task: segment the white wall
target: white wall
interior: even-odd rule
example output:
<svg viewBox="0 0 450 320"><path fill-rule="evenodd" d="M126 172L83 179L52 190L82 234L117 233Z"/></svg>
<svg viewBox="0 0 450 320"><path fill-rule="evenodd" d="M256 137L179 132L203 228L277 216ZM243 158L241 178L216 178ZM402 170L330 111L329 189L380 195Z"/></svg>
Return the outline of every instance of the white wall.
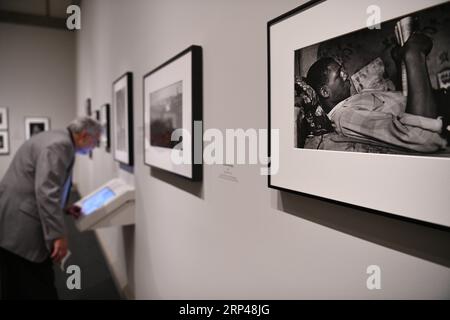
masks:
<svg viewBox="0 0 450 320"><path fill-rule="evenodd" d="M41 116L50 118L51 129L65 128L75 116L75 99L76 95L75 80L75 35L71 32L46 28L0 23L0 106L9 108L9 115L10 154L6 156L0 156L0 179L4 174L16 151L25 140L25 116Z"/></svg>
<svg viewBox="0 0 450 320"><path fill-rule="evenodd" d="M238 182L222 179L223 165L204 166L204 183L192 183L167 173L143 166L142 75L192 44L202 45L204 57L204 128L267 128L267 89L266 22L300 5L300 1L247 0L217 1L205 0L149 0L145 1L93 0L82 3L82 30L78 32L77 106L79 115L85 112L81 106L87 97L92 97L94 109L111 100L111 87L113 80L126 71L134 72L135 160L134 174L121 169L105 151L96 149L93 160L78 161L76 177L82 192L86 193L114 176L120 176L137 187L136 228L101 230L98 234L106 253L110 258L120 286L126 291L135 291L136 297L142 299L281 299L324 298L450 298L450 236L447 232L321 201L268 189L266 177L259 175L259 166L235 166L232 171ZM366 267L373 263L382 268L382 290L369 291L366 287Z"/></svg>

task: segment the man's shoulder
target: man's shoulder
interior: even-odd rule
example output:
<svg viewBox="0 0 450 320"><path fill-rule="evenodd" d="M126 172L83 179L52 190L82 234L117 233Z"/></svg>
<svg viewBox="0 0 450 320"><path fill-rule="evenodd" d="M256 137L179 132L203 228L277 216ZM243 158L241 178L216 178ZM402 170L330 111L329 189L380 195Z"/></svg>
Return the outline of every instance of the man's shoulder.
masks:
<svg viewBox="0 0 450 320"><path fill-rule="evenodd" d="M41 149L52 149L52 151L57 151L59 150L64 153L69 152L74 152L72 141L70 137L70 133L66 130L54 130L50 131L46 131L41 133L34 137L33 138L34 145L38 145Z"/></svg>
<svg viewBox="0 0 450 320"><path fill-rule="evenodd" d="M340 106L349 108L354 108L363 109L367 108L372 109L380 104L396 102L394 103L403 103L406 98L401 92L397 91L391 91L373 90L367 89L357 93L356 93L339 103Z"/></svg>

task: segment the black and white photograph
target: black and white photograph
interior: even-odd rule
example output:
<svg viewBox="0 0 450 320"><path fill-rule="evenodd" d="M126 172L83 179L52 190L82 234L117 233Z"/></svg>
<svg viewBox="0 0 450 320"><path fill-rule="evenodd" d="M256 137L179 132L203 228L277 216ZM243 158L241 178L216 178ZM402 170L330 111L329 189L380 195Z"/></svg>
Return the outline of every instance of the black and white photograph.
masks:
<svg viewBox="0 0 450 320"><path fill-rule="evenodd" d="M353 151L358 152L450 157L450 149L449 144L450 94L448 90L450 67L449 53L450 49L450 2L417 12L382 23L378 31L365 28L303 48L295 50L295 96L294 115L297 127L294 139L296 147L318 150Z"/></svg>
<svg viewBox="0 0 450 320"><path fill-rule="evenodd" d="M106 151L109 152L110 150L110 106L109 104L105 104L101 106L100 111L100 123L102 127L102 132L101 136L100 141L104 146Z"/></svg>
<svg viewBox="0 0 450 320"><path fill-rule="evenodd" d="M115 130L116 136L116 150L122 152L126 152L127 144L127 126L125 113L126 111L126 99L125 101L126 93L126 89L122 88L116 92L115 98L116 104Z"/></svg>
<svg viewBox="0 0 450 320"><path fill-rule="evenodd" d="M0 107L0 130L7 130L8 128L8 108L4 107Z"/></svg>
<svg viewBox="0 0 450 320"><path fill-rule="evenodd" d="M144 163L149 166L165 170L194 181L200 181L202 177L202 164L194 162L194 154L196 150L201 157L203 144L194 139L194 126L198 125L202 128L201 122L202 118L202 47L193 45L154 69L144 76Z"/></svg>
<svg viewBox="0 0 450 320"><path fill-rule="evenodd" d="M271 160L271 173L268 178L269 187L393 215L420 223L450 226L449 201L440 196L441 191L450 189L450 181L447 177L450 158L449 136L450 102L448 89L450 68L450 3L440 0L420 1L416 0L395 2L382 0L374 4L369 0L351 1L352 10L342 10L342 3L338 0L312 1L268 22L269 130L277 130L278 135L270 137L268 147ZM375 20L373 12L381 13ZM328 23L321 23L325 15ZM340 12L332 16L328 12Z"/></svg>
<svg viewBox="0 0 450 320"><path fill-rule="evenodd" d="M50 119L46 117L26 117L25 120L25 135L27 140L31 138L31 137L40 133L44 131L46 131L50 130Z"/></svg>
<svg viewBox="0 0 450 320"><path fill-rule="evenodd" d="M133 93L132 80L132 72L127 72L116 80L113 84L113 121L114 151L114 156L116 160L127 165L132 166L133 164L133 101L132 97Z"/></svg>
<svg viewBox="0 0 450 320"><path fill-rule="evenodd" d="M0 131L0 155L5 155L9 154L9 136L8 131Z"/></svg>
<svg viewBox="0 0 450 320"><path fill-rule="evenodd" d="M172 148L177 144L182 144L182 135L180 138L181 140L172 141L171 137L173 132L177 129L182 128L182 80L154 92L150 93L150 107L151 111L150 128L150 135L151 145L154 146L166 148ZM182 151L182 145L180 149Z"/></svg>

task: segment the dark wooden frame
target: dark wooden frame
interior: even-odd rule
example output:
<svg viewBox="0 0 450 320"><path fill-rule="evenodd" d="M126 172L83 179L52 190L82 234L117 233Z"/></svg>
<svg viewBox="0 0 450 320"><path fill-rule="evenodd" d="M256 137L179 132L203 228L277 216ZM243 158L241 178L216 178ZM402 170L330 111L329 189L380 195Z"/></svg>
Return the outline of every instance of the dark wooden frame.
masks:
<svg viewBox="0 0 450 320"><path fill-rule="evenodd" d="M111 148L111 124L110 117L111 119L110 112L110 104L108 103L104 103L100 108L100 118L101 124L105 119L102 119L102 110L105 109L106 120L106 131L105 133L106 137L106 141L105 150L108 152L110 152Z"/></svg>
<svg viewBox="0 0 450 320"><path fill-rule="evenodd" d="M201 181L203 174L203 167L202 163L198 164L194 164L194 150L196 150L195 143L201 143L200 147L203 156L203 138L200 142L195 140L194 129L194 121L203 121L203 72L202 59L203 61L202 46L192 45L173 57L149 72L143 76L143 112L144 134L143 144L144 152L144 164L150 167L154 166L145 161L145 79L157 71L165 67L186 54L190 52L192 57L191 62L192 70L191 74L192 88L192 96L191 107L192 119L191 128L192 168L192 176L191 178L172 172L177 175L181 176L186 179L194 181ZM203 123L202 125L202 133L203 131Z"/></svg>
<svg viewBox="0 0 450 320"><path fill-rule="evenodd" d="M115 140L113 151L114 159L119 162L129 166L133 166L134 162L134 144L133 133L134 129L133 112L133 72L126 72L114 81L112 87L113 91L112 104L112 108L116 108L115 103L115 85L124 78L128 79L127 80L127 100L128 130L128 161L124 162L116 158L115 149L117 143ZM112 132L114 132L114 138L116 137L115 132L116 128L115 127L115 116L113 120L114 126L109 126L114 128ZM111 113L115 115L117 113L113 112Z"/></svg>

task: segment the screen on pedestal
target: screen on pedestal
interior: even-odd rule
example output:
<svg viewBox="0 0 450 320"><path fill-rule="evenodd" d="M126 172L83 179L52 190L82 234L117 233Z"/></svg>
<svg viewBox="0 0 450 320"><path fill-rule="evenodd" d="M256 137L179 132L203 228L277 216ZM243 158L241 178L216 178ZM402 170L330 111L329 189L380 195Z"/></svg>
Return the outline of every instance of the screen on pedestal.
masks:
<svg viewBox="0 0 450 320"><path fill-rule="evenodd" d="M115 193L110 189L111 188L105 187L84 201L83 202L82 207L82 211L84 215L88 215L90 214L102 206L107 201L115 196Z"/></svg>

